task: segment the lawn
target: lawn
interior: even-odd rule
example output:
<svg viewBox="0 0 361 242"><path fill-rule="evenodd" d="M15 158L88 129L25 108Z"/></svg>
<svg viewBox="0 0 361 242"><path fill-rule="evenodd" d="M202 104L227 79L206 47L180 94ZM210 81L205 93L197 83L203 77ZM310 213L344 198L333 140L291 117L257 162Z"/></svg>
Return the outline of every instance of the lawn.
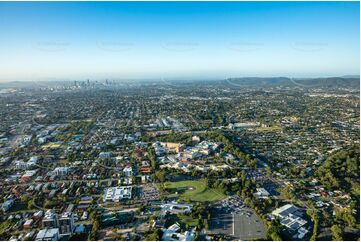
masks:
<svg viewBox="0 0 361 242"><path fill-rule="evenodd" d="M186 200L197 201L201 202L208 201L212 201L224 199L226 196L220 190L208 188L204 181L205 180L184 180L186 181L170 182L166 182L164 185L167 191L172 194L177 194L181 199Z"/></svg>
<svg viewBox="0 0 361 242"><path fill-rule="evenodd" d="M61 147L63 145L59 143L55 143L51 142L51 143L46 144L41 147L44 149L56 149Z"/></svg>
<svg viewBox="0 0 361 242"><path fill-rule="evenodd" d="M178 214L178 216L181 220L184 223L189 225L190 226L197 226L197 219L191 217L190 215Z"/></svg>

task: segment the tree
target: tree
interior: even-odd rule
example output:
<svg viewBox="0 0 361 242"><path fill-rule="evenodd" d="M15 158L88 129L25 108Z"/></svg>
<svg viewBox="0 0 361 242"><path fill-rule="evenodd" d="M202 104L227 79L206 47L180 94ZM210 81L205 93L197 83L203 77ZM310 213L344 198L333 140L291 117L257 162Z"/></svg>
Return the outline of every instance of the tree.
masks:
<svg viewBox="0 0 361 242"><path fill-rule="evenodd" d="M157 172L156 171L155 176L156 180L161 181L159 182L164 182L166 178L166 176L165 171L162 170Z"/></svg>
<svg viewBox="0 0 361 242"><path fill-rule="evenodd" d="M97 233L100 227L100 217L98 213L96 212L98 211L93 211L90 215L90 216L93 221L92 231L89 233L88 240L92 240L93 241L97 239Z"/></svg>
<svg viewBox="0 0 361 242"><path fill-rule="evenodd" d="M35 207L33 205L35 201L35 195L32 199L27 202L27 207L28 209L32 209Z"/></svg>
<svg viewBox="0 0 361 242"><path fill-rule="evenodd" d="M278 220L273 220L269 225L269 227L267 233L267 237L272 240L275 241L282 241L281 233L282 231L282 226Z"/></svg>
<svg viewBox="0 0 361 242"><path fill-rule="evenodd" d="M151 233L146 236L144 240L147 241L160 241L162 237L163 233L161 229L158 228L156 229Z"/></svg>
<svg viewBox="0 0 361 242"><path fill-rule="evenodd" d="M317 209L313 208L313 205L312 208L308 209L307 210L307 215L308 215L312 218L313 222L313 233L311 238L310 239L311 241L315 241L317 239L318 233L319 217L319 215Z"/></svg>
<svg viewBox="0 0 361 242"><path fill-rule="evenodd" d="M331 227L332 239L335 241L342 241L343 239L343 228L338 225L334 225Z"/></svg>
<svg viewBox="0 0 361 242"><path fill-rule="evenodd" d="M327 158L325 162L317 169L316 173L321 183L329 189L341 189L346 191L351 192L358 197L359 191L353 184L357 183L357 186L360 186L358 181L359 177L359 170L360 158L359 145L354 145L342 150L341 150Z"/></svg>
<svg viewBox="0 0 361 242"><path fill-rule="evenodd" d="M200 236L199 232L196 232L195 234L194 241L199 241L200 240Z"/></svg>
<svg viewBox="0 0 361 242"><path fill-rule="evenodd" d="M87 240L87 234L85 233L75 233L71 234L71 235L69 239L71 241L83 241Z"/></svg>
<svg viewBox="0 0 361 242"><path fill-rule="evenodd" d="M335 212L335 214L336 218L348 224L348 226L355 227L357 224L355 216L352 214L352 210L350 209L345 209L347 210L341 209L337 209Z"/></svg>
<svg viewBox="0 0 361 242"><path fill-rule="evenodd" d="M150 161L151 167L153 171L156 171L158 167L156 156L156 154L154 149L151 145L148 149L148 157Z"/></svg>

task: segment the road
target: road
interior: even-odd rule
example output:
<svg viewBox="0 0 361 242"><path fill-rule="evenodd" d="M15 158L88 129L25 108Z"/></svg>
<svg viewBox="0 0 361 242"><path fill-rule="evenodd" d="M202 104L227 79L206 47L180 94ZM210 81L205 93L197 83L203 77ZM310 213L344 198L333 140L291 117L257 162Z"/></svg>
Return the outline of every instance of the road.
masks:
<svg viewBox="0 0 361 242"><path fill-rule="evenodd" d="M68 179L49 181L40 181L38 182L34 181L26 183L22 183L12 184L0 186L2 188L8 188L16 186L21 186L19 187L26 186L41 184L55 184L67 182L82 182L86 181L101 182L108 182L116 179L109 178L107 179L91 179L87 180L81 179L76 179L66 180Z"/></svg>

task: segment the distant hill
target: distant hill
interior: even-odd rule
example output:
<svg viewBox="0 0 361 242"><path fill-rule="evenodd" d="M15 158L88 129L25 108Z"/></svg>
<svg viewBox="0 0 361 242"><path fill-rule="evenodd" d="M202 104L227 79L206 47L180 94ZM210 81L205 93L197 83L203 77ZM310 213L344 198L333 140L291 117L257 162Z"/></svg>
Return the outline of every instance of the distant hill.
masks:
<svg viewBox="0 0 361 242"><path fill-rule="evenodd" d="M35 89L47 87L51 86L55 86L60 84L64 85L69 84L73 84L73 82L67 81L12 81L10 82L0 82L0 89L5 88L18 88Z"/></svg>
<svg viewBox="0 0 361 242"><path fill-rule="evenodd" d="M358 78L359 80L360 76L361 75L343 75L345 76L341 76L341 78Z"/></svg>
<svg viewBox="0 0 361 242"><path fill-rule="evenodd" d="M0 88L33 88L42 86L42 84L38 82L32 81L13 81L11 82L6 82L0 83Z"/></svg>
<svg viewBox="0 0 361 242"><path fill-rule="evenodd" d="M299 78L277 77L238 77L221 80L192 80L154 81L157 83L163 83L169 85L184 85L195 84L200 86L203 85L213 85L215 84L225 86L223 85L243 87L273 87L277 86L290 87L298 87L296 86L315 88L347 88L360 89L360 76L350 76L337 77L315 78ZM0 83L0 89L9 88L16 88L37 89L42 87L46 87L60 85L73 85L73 81L15 81L11 82L6 82ZM135 79L134 81L129 81L129 83L138 83ZM147 82L139 82L143 84Z"/></svg>
<svg viewBox="0 0 361 242"><path fill-rule="evenodd" d="M277 85L285 83L290 81L290 79L286 77L242 77L240 78L229 78L225 80L227 82L232 85L232 84L236 85L245 86L256 86L273 85Z"/></svg>
<svg viewBox="0 0 361 242"><path fill-rule="evenodd" d="M260 86L258 87L265 86L291 86L289 87L296 86L309 87L330 88L355 88L360 89L360 81L359 77L335 77L319 78L315 78L293 79L285 77L266 77L262 78L258 77L243 77L241 78L229 78L223 81L230 85L255 87Z"/></svg>
<svg viewBox="0 0 361 242"><path fill-rule="evenodd" d="M311 87L330 88L355 88L359 89L360 87L360 79L358 78L352 78L336 77L332 77L330 78L319 78L302 80L298 80L294 83L292 83L296 85L298 84Z"/></svg>

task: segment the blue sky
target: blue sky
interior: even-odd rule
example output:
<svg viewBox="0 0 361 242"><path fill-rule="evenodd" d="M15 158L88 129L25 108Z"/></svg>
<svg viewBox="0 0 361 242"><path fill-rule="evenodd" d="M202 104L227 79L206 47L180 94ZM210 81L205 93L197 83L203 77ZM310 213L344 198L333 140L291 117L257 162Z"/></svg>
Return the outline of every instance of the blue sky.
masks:
<svg viewBox="0 0 361 242"><path fill-rule="evenodd" d="M0 81L25 80L89 79L166 78L220 78L238 76L282 76L299 77L332 76L359 74L360 31L359 20L359 2L0 2L0 69Z"/></svg>

